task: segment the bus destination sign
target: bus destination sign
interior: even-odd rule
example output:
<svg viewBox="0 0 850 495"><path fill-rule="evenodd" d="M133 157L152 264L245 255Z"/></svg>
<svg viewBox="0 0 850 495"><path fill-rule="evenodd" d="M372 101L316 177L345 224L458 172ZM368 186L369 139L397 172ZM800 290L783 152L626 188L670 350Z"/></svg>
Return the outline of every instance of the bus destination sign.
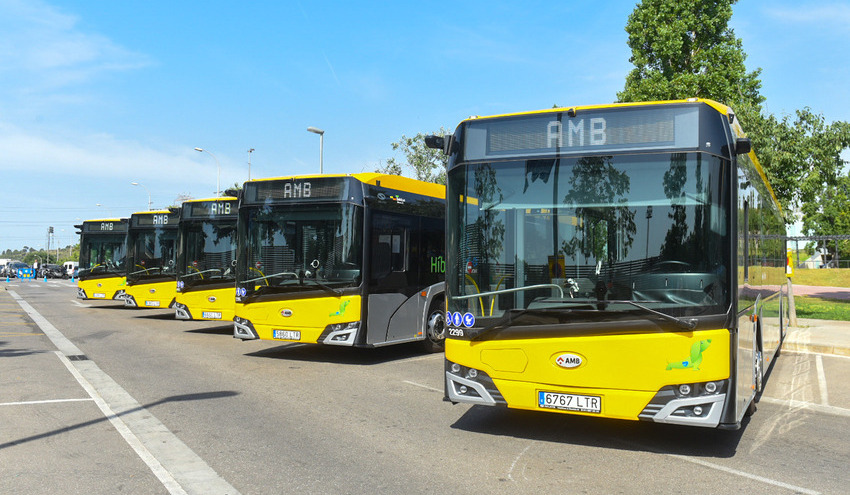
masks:
<svg viewBox="0 0 850 495"><path fill-rule="evenodd" d="M87 221L83 223L83 232L127 232L127 219L122 219L120 220L109 220Z"/></svg>
<svg viewBox="0 0 850 495"><path fill-rule="evenodd" d="M161 212L153 212L151 213L133 214L132 219L132 226L136 227L141 226L149 226L174 227L176 228L179 222L179 212L175 213Z"/></svg>
<svg viewBox="0 0 850 495"><path fill-rule="evenodd" d="M205 218L228 217L236 217L237 213L237 200L232 199L230 200L212 200L208 201L192 202L184 205L185 218Z"/></svg>
<svg viewBox="0 0 850 495"><path fill-rule="evenodd" d="M344 199L347 191L347 182L345 178L337 177L335 178L311 178L307 179L291 178L258 181L246 183L244 194L245 201L251 203L263 203L268 200L275 202L287 202L291 200L335 200Z"/></svg>
<svg viewBox="0 0 850 495"><path fill-rule="evenodd" d="M565 112L525 115L509 119L471 121L467 123L464 138L464 161L474 160L542 155L698 147L699 106L691 105L677 107L653 106L579 111L577 115L571 117Z"/></svg>

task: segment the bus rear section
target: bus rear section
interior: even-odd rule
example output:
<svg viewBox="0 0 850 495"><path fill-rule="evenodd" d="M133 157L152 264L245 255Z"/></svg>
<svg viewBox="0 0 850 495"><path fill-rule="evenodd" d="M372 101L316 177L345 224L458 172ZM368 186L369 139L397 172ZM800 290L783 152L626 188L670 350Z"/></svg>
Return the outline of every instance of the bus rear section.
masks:
<svg viewBox="0 0 850 495"><path fill-rule="evenodd" d="M444 299L444 186L381 174L356 174L335 176L298 176L245 182L239 206L236 309L234 336L243 340L262 339L347 346L370 347L419 341L430 350L442 349L444 337L443 313Z"/></svg>
<svg viewBox="0 0 850 495"><path fill-rule="evenodd" d="M172 307L176 293L176 278L175 274L177 229L180 217L180 207L167 210L146 211L131 214L127 239L127 284L123 298L125 307L156 309L164 309Z"/></svg>
<svg viewBox="0 0 850 495"><path fill-rule="evenodd" d="M765 368L777 353L785 323L784 261L773 267L773 259L784 259L784 224L779 207L732 110L714 101L696 100L577 107L472 119L462 122L453 136L429 139L450 154L447 188L447 325L445 395L448 401L632 420L735 429L752 410L762 388Z"/></svg>
<svg viewBox="0 0 850 495"><path fill-rule="evenodd" d="M238 204L237 197L227 197L192 200L183 202L178 230L178 246L176 274L175 318L183 320L206 320L231 322L235 314L235 269L237 214Z"/></svg>
<svg viewBox="0 0 850 495"><path fill-rule="evenodd" d="M120 219L110 218L84 221L81 225L77 225L78 233L81 237L79 267L77 283L78 288L77 297L84 300L106 300L121 299L126 285L126 237L128 229L129 219Z"/></svg>

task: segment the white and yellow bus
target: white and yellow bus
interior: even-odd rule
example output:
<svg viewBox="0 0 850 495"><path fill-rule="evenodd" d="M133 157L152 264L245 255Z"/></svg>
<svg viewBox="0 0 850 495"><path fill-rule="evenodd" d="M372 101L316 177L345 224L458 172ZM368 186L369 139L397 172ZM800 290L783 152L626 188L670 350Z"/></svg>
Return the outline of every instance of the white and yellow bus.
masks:
<svg viewBox="0 0 850 495"><path fill-rule="evenodd" d="M418 341L430 352L444 348L444 186L391 175L365 173L361 174L286 177L245 182L240 198L238 230L235 337L243 340L260 339L345 346L372 347Z"/></svg>
<svg viewBox="0 0 850 495"><path fill-rule="evenodd" d="M128 219L112 218L87 220L80 225L76 225L80 239L80 250L77 297L86 300L108 300L119 299L123 296L126 283L125 263L126 251L126 237L128 229Z"/></svg>
<svg viewBox="0 0 850 495"><path fill-rule="evenodd" d="M127 239L126 287L123 299L126 307L149 308L159 308L163 309L172 307L176 293L176 274L177 232L180 216L180 207L166 210L159 210L138 212L131 215Z"/></svg>
<svg viewBox="0 0 850 495"><path fill-rule="evenodd" d="M592 416L731 429L739 428L744 415L752 412L763 386L765 371L778 353L787 320L784 269L784 220L778 203L733 110L712 100L690 100L562 108L464 120L452 136L430 136L428 146L443 148L450 156L447 186L447 324L445 394L448 401Z"/></svg>
<svg viewBox="0 0 850 495"><path fill-rule="evenodd" d="M184 320L207 320L231 322L235 313L235 269L237 214L238 200L234 196L186 201L182 204L178 235L176 298L174 305L176 318Z"/></svg>

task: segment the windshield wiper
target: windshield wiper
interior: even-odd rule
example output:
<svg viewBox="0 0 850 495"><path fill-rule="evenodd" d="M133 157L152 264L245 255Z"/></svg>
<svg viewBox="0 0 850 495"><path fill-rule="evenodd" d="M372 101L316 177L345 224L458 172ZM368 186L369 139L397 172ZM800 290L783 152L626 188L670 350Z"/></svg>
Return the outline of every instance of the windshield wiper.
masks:
<svg viewBox="0 0 850 495"><path fill-rule="evenodd" d="M470 340L481 340L485 335L497 332L507 328L515 319L527 314L538 315L549 315L553 313L569 313L577 310L566 307L548 307L550 308L514 309L506 310L502 317L492 324L482 329L473 335Z"/></svg>
<svg viewBox="0 0 850 495"><path fill-rule="evenodd" d="M631 300L612 300L610 301L597 301L600 303L607 303L614 304L621 303L630 305L667 321L673 323L683 329L692 330L697 326L697 319L682 319L650 308ZM656 301L647 301L651 303Z"/></svg>
<svg viewBox="0 0 850 495"><path fill-rule="evenodd" d="M304 282L309 281L313 283L317 286L328 292L330 292L340 297L344 292L340 289L336 289L314 279L306 279L305 277Z"/></svg>

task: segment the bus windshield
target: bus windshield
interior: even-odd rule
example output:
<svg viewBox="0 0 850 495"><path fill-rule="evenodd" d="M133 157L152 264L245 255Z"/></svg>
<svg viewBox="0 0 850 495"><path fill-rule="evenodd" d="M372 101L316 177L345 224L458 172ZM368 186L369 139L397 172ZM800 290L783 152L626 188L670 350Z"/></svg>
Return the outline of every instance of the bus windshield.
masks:
<svg viewBox="0 0 850 495"><path fill-rule="evenodd" d="M113 274L117 276L124 276L125 270L124 264L126 255L125 244L125 233L112 235L86 235L81 244L79 263L80 277L84 279L91 275L98 275Z"/></svg>
<svg viewBox="0 0 850 495"><path fill-rule="evenodd" d="M240 220L240 237L245 240L246 254L238 265L237 286L244 290L244 294L261 293L301 292L317 290L339 294L343 288L359 287L362 278L363 208L352 204L319 205L315 204L269 205L248 209Z"/></svg>
<svg viewBox="0 0 850 495"><path fill-rule="evenodd" d="M127 240L128 246L132 246L132 257L128 260L129 268L127 274L128 282L172 276L176 273L174 265L177 233L176 229L153 228L142 230L130 230Z"/></svg>
<svg viewBox="0 0 850 495"><path fill-rule="evenodd" d="M236 225L235 220L207 220L203 221L183 220L181 222L185 237L182 242L184 252L179 253L178 257L177 276L178 280L183 282L183 287L213 283L231 282L235 280L235 269L233 265L236 248Z"/></svg>
<svg viewBox="0 0 850 495"><path fill-rule="evenodd" d="M448 197L461 199L449 202L448 235L458 244L448 252L448 311L474 314L482 322L518 311L536 316L525 318L529 324L551 322L540 314L568 314L569 322L654 312L677 317L725 313L730 303L729 275L726 271L731 251L727 230L730 212L722 206L729 203L729 162L704 153L660 153L652 154L539 159L464 164L449 171Z"/></svg>

